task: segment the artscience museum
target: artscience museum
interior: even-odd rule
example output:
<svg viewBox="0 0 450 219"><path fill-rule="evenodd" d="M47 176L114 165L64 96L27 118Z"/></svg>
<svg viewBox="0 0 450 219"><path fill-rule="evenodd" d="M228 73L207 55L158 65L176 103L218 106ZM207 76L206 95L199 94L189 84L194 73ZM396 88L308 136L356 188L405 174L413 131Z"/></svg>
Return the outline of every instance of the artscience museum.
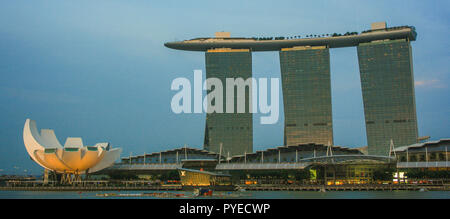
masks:
<svg viewBox="0 0 450 219"><path fill-rule="evenodd" d="M33 160L48 171L52 171L57 174L62 174L61 183L70 183L74 180L80 180L80 174L85 174L97 172L105 168L112 166L117 159L119 159L122 149L118 148L111 148L110 143L98 143L93 146L84 146L83 143L82 138L74 137L68 137L65 142L64 146L62 146L56 137L54 130L50 129L42 129L38 131L35 120L27 119L24 126L23 135L24 144L28 153Z"/></svg>

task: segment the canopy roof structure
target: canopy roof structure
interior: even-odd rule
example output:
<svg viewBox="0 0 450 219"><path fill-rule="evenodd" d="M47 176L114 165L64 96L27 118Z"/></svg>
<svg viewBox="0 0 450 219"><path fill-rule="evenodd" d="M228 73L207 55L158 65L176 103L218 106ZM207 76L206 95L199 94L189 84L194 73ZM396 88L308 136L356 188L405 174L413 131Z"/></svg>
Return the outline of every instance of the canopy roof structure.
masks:
<svg viewBox="0 0 450 219"><path fill-rule="evenodd" d="M109 143L98 143L94 146L83 146L82 138L68 137L63 147L56 137L53 129L41 129L40 134L37 128L36 123L34 120L27 119L24 126L23 133L24 144L29 155L38 164L46 169L60 173L74 173L78 174L83 173L91 173L96 172L113 165L114 161L118 159L122 150L119 148L111 149Z"/></svg>
<svg viewBox="0 0 450 219"><path fill-rule="evenodd" d="M441 146L441 151L445 151L445 147L448 145L450 145L450 139L446 138L447 139L442 139L434 141L430 141L421 143L418 143L410 145L398 147L393 150L396 152L404 152L410 149L418 149L433 146Z"/></svg>

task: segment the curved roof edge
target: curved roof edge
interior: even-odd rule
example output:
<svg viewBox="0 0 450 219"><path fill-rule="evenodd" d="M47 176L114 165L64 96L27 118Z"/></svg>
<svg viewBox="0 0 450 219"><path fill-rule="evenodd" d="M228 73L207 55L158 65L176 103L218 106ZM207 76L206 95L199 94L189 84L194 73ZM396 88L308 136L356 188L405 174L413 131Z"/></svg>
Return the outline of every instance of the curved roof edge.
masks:
<svg viewBox="0 0 450 219"><path fill-rule="evenodd" d="M434 141L430 141L421 143L411 144L413 145L401 146L394 149L395 152L401 152L405 151L410 148L418 148L423 147L427 145L431 145L436 144L443 143L447 142L450 143L450 138L447 138L438 140Z"/></svg>
<svg viewBox="0 0 450 219"><path fill-rule="evenodd" d="M219 48L244 49L249 49L252 51L279 51L283 48L290 48L298 46L326 46L330 48L352 47L357 46L361 43L364 43L381 40L387 40L406 39L410 41L415 41L417 34L414 27L403 27L398 29L390 29L367 32L362 33L357 35L337 36L328 37L281 40L256 40L252 38L198 38L190 40L172 42L168 42L164 44L167 47L172 49L192 51L206 51L210 49Z"/></svg>

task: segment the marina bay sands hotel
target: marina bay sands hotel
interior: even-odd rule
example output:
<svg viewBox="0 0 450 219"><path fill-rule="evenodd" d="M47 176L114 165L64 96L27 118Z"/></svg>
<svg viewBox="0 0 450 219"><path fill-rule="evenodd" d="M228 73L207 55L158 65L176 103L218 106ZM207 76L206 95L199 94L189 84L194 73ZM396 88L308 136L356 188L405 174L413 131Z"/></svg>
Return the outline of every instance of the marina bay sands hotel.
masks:
<svg viewBox="0 0 450 219"><path fill-rule="evenodd" d="M206 78L219 78L225 85L225 78L241 78L246 79L252 77L252 52L265 51L278 51L280 59L285 122L284 127L284 146L312 143L328 145L333 143L332 111L329 49L356 46L358 55L368 147L368 154L373 155L388 155L392 141L396 147L417 143L418 135L415 101L411 41L415 41L417 34L414 27L406 26L388 28L385 22L372 23L372 28L359 34L354 32L350 33L326 35L302 38L298 37L254 38L233 38L226 32L218 32L214 38L198 38L177 42L169 42L164 45L173 49L205 52L206 60ZM226 155L240 155L253 152L253 136L252 113L207 113L205 132L204 149Z"/></svg>

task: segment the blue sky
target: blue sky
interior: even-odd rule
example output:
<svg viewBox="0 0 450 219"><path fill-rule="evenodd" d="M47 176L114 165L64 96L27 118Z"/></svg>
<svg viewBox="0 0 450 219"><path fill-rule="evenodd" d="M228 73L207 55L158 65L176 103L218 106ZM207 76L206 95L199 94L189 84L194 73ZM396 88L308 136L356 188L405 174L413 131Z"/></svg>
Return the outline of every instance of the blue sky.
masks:
<svg viewBox="0 0 450 219"><path fill-rule="evenodd" d="M37 120L38 128L53 128L62 144L68 136L83 137L84 144L92 145L97 142L108 141L114 146L123 148L123 156L160 151L187 145L198 148L202 148L205 114L191 114L175 115L170 108L170 101L175 92L170 90L171 81L178 77L193 78L193 69L205 69L204 53L169 50L163 46L164 42L212 35L217 31L230 31L233 36L282 36L316 34L367 30L372 22L387 21L389 26L411 25L416 27L419 39L412 43L419 135L429 135L434 139L450 137L449 64L450 2L433 0L356 1L352 0L306 1L110 1L11 1L5 0L0 2L0 173L40 173L41 168L29 159L22 141L22 129L26 118ZM367 145L356 48L331 49L332 100L333 106L334 140L336 145L355 147ZM283 144L283 113L280 121L273 125L259 125L259 115L255 115L254 140L254 150L259 150ZM253 53L253 77L280 77L279 58L276 52Z"/></svg>

